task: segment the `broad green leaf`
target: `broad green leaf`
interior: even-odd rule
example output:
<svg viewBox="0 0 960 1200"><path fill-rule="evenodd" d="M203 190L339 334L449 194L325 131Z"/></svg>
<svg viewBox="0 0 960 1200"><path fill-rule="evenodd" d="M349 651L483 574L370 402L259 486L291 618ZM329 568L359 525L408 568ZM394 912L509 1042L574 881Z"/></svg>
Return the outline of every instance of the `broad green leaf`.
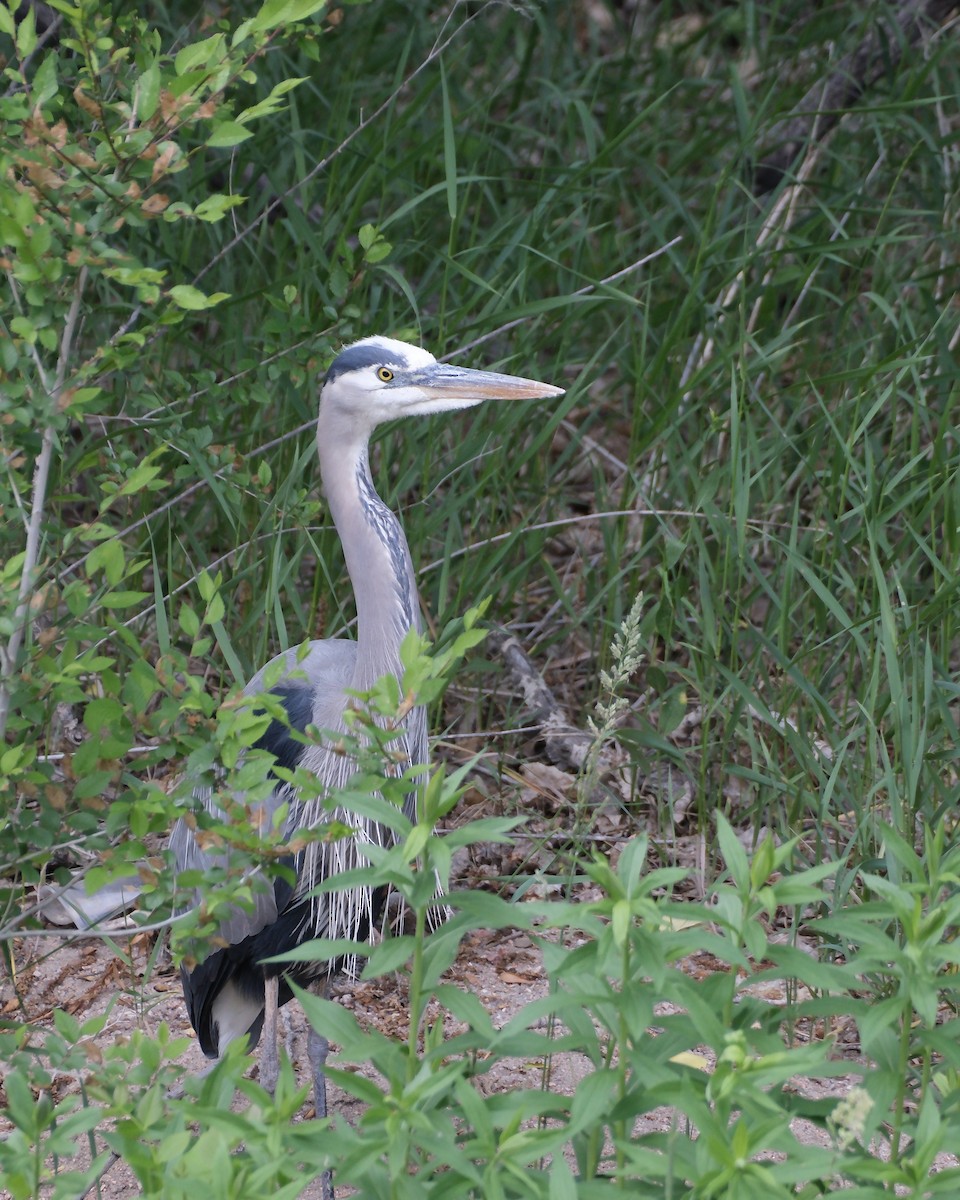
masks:
<svg viewBox="0 0 960 1200"><path fill-rule="evenodd" d="M197 219L209 222L214 222L223 218L228 211L246 202L246 197L238 195L230 195L216 194L207 197L194 207L193 216Z"/></svg>
<svg viewBox="0 0 960 1200"><path fill-rule="evenodd" d="M229 298L229 293L219 292L208 295L192 285L181 284L170 288L168 294L175 304L182 309L194 311L203 310L215 306L223 300Z"/></svg>
<svg viewBox="0 0 960 1200"><path fill-rule="evenodd" d="M283 96L303 82L305 82L305 77L294 77L282 81L276 85L265 99L239 113L236 119L239 123L244 124L263 116L282 110L281 100Z"/></svg>
<svg viewBox="0 0 960 1200"><path fill-rule="evenodd" d="M21 60L29 56L36 47L37 39L34 8L30 5L27 9L16 28L16 35L15 39L17 53Z"/></svg>
<svg viewBox="0 0 960 1200"><path fill-rule="evenodd" d="M143 73L137 83L136 98L137 117L143 122L149 121L157 110L160 92L160 71L158 62L154 62Z"/></svg>
<svg viewBox="0 0 960 1200"><path fill-rule="evenodd" d="M230 120L214 121L212 134L207 138L207 145L216 148L227 148L237 145L252 136L252 131L235 121Z"/></svg>
<svg viewBox="0 0 960 1200"><path fill-rule="evenodd" d="M132 590L123 590L121 591L110 591L101 596L100 603L106 609L129 608L140 603L148 597L149 593Z"/></svg>
<svg viewBox="0 0 960 1200"><path fill-rule="evenodd" d="M183 604L180 609L178 616L178 623L180 627L187 636L192 639L196 639L200 630L200 621L195 611L187 604Z"/></svg>
<svg viewBox="0 0 960 1200"><path fill-rule="evenodd" d="M34 76L31 102L35 108L44 106L56 93L58 89L57 64L57 56L53 54L47 54L43 58Z"/></svg>
<svg viewBox="0 0 960 1200"><path fill-rule="evenodd" d="M326 0L267 0L249 24L254 31L263 32L284 24L305 20L325 7Z"/></svg>
<svg viewBox="0 0 960 1200"><path fill-rule="evenodd" d="M410 960L414 954L415 938L407 936L388 938L379 945L370 949L361 978L370 979L402 969Z"/></svg>
<svg viewBox="0 0 960 1200"><path fill-rule="evenodd" d="M84 404L89 404L98 399L102 394L103 389L99 387L80 387L82 388L71 389L63 393L61 399L61 406L64 411L78 411Z"/></svg>
<svg viewBox="0 0 960 1200"><path fill-rule="evenodd" d="M157 482L162 468L154 463L144 462L133 469L127 476L115 494L119 496L129 496L144 490L156 490L162 481Z"/></svg>
<svg viewBox="0 0 960 1200"><path fill-rule="evenodd" d="M108 583L111 587L116 585L123 576L125 564L125 557L121 542L114 538L103 542L93 548L87 556L85 567L88 577L102 569Z"/></svg>
<svg viewBox="0 0 960 1200"><path fill-rule="evenodd" d="M213 64L212 60L221 56L224 44L224 34L217 33L202 41L184 46L177 54L174 60L174 68L178 76L182 76L192 71L211 67L220 63Z"/></svg>
<svg viewBox="0 0 960 1200"><path fill-rule="evenodd" d="M364 257L367 262L371 264L376 264L386 259L391 253L393 248L391 244L384 240L379 240L365 253Z"/></svg>

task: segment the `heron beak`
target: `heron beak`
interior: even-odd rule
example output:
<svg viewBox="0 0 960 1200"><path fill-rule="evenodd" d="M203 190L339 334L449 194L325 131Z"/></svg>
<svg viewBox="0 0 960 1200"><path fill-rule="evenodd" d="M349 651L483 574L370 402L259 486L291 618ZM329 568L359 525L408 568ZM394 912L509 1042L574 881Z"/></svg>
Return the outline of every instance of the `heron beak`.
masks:
<svg viewBox="0 0 960 1200"><path fill-rule="evenodd" d="M411 373L404 381L406 385L420 388L432 400L447 401L459 401L465 404L490 399L535 399L562 396L565 389L531 379L438 363Z"/></svg>

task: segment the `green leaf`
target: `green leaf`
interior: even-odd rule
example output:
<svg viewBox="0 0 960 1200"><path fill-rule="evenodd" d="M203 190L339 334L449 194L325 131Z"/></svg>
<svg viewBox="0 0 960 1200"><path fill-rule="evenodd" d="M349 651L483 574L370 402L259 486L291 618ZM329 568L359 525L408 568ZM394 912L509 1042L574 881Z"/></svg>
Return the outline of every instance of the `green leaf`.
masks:
<svg viewBox="0 0 960 1200"><path fill-rule="evenodd" d="M310 1023L318 1030L336 1030L331 1036L343 1042L355 1040L363 1035L356 1018L340 1005L305 990L294 985L295 994L302 1004Z"/></svg>
<svg viewBox="0 0 960 1200"><path fill-rule="evenodd" d="M325 8L326 0L266 0L260 10L249 24L253 30L264 32L278 26L304 20Z"/></svg>
<svg viewBox="0 0 960 1200"><path fill-rule="evenodd" d="M624 945L630 925L631 917L630 903L626 900L619 900L614 903L611 916L612 935L615 943L619 948Z"/></svg>
<svg viewBox="0 0 960 1200"><path fill-rule="evenodd" d="M182 309L194 311L203 310L214 306L223 300L229 298L230 293L220 292L207 295L192 285L181 284L170 288L168 294L171 300Z"/></svg>
<svg viewBox="0 0 960 1200"><path fill-rule="evenodd" d="M137 605L147 598L149 593L131 590L106 592L100 599L100 604L106 609L128 608Z"/></svg>
<svg viewBox="0 0 960 1200"><path fill-rule="evenodd" d="M10 327L12 331L32 345L36 341L37 335L37 331L36 327L31 319L22 315L16 315L10 319Z"/></svg>
<svg viewBox="0 0 960 1200"><path fill-rule="evenodd" d="M73 389L63 393L61 406L64 411L76 412L86 404L90 404L101 396L103 388L92 386Z"/></svg>
<svg viewBox="0 0 960 1200"><path fill-rule="evenodd" d="M72 1015L61 1009L54 1009L52 1014L55 1027L60 1034L69 1041L76 1042L80 1040L80 1022Z"/></svg>
<svg viewBox="0 0 960 1200"><path fill-rule="evenodd" d="M238 195L231 195L215 194L205 198L193 209L193 216L197 219L209 222L216 222L223 218L228 211L246 202L246 197Z"/></svg>
<svg viewBox="0 0 960 1200"><path fill-rule="evenodd" d="M404 854L406 858L412 860L418 858L423 852L432 832L431 826L424 824L418 824L409 832L404 848Z"/></svg>
<svg viewBox="0 0 960 1200"><path fill-rule="evenodd" d="M178 624L189 639L196 639L199 634L200 628L200 620L196 613L188 604L184 603L181 607L178 616Z"/></svg>
<svg viewBox="0 0 960 1200"><path fill-rule="evenodd" d="M305 77L293 77L284 80L277 84L266 98L258 103L242 111L237 117L238 122L245 124L262 116L281 111L283 106L280 102L284 95L305 81Z"/></svg>
<svg viewBox="0 0 960 1200"><path fill-rule="evenodd" d="M570 1122L567 1129L567 1136L572 1135L585 1128L595 1127L610 1110L617 1083L617 1074L612 1071L591 1073L584 1078L576 1088L570 1110Z"/></svg>
<svg viewBox="0 0 960 1200"><path fill-rule="evenodd" d="M223 577L219 574L214 578L209 572L205 570L201 570L197 578L197 586L201 597L204 601L209 603L217 593Z"/></svg>
<svg viewBox="0 0 960 1200"><path fill-rule="evenodd" d="M217 644L231 672L236 680L241 682L247 677L242 663L234 648L226 628L222 620L210 620L210 624Z"/></svg>
<svg viewBox="0 0 960 1200"><path fill-rule="evenodd" d="M16 36L15 40L17 52L21 60L29 56L36 47L37 39L34 8L30 5L16 29Z"/></svg>
<svg viewBox="0 0 960 1200"><path fill-rule="evenodd" d="M211 599L207 606L203 621L208 624L214 624L222 621L225 614L225 605L222 597L218 591Z"/></svg>
<svg viewBox="0 0 960 1200"><path fill-rule="evenodd" d="M386 259L391 253L393 248L392 244L384 240L379 240L364 254L365 261L373 265Z"/></svg>
<svg viewBox="0 0 960 1200"><path fill-rule="evenodd" d="M555 1155L551 1164L548 1200L576 1200L578 1194L576 1181L572 1171L562 1155Z"/></svg>
<svg viewBox="0 0 960 1200"><path fill-rule="evenodd" d="M124 575L125 559L123 547L119 540L114 538L101 543L93 548L88 555L85 566L86 573L89 578L99 570L103 570L108 584L112 587L116 585Z"/></svg>
<svg viewBox="0 0 960 1200"><path fill-rule="evenodd" d="M718 811L716 815L717 827L717 837L722 855L732 879L745 899L750 890L750 871L746 853L730 823L722 812Z"/></svg>
<svg viewBox="0 0 960 1200"><path fill-rule="evenodd" d="M252 131L235 121L228 120L214 122L212 133L207 140L207 145L216 148L227 148L237 145L252 136Z"/></svg>
<svg viewBox="0 0 960 1200"><path fill-rule="evenodd" d="M128 473L123 482L116 492L113 497L133 495L145 490L151 491L156 490L159 485L157 481L162 468L154 462L144 461Z"/></svg>
<svg viewBox="0 0 960 1200"><path fill-rule="evenodd" d="M473 992L463 991L453 985L442 984L433 989L433 994L438 1002L457 1020L469 1026L471 1030L491 1040L494 1035L494 1026L482 1002Z"/></svg>
<svg viewBox="0 0 960 1200"><path fill-rule="evenodd" d="M94 699L88 703L84 711L83 722L91 735L91 741L76 754L78 759L82 751L90 750L99 759L117 758L126 753L133 741L132 729L120 702L110 697Z"/></svg>
<svg viewBox="0 0 960 1200"><path fill-rule="evenodd" d="M362 979L371 979L403 968L414 955L415 938L407 936L389 938L376 947L371 949L364 967L362 975Z"/></svg>
<svg viewBox="0 0 960 1200"><path fill-rule="evenodd" d="M365 955L370 947L365 943L360 943L342 939L327 939L319 938L303 942L280 955L265 959L264 961L291 962L330 962L348 955Z"/></svg>
<svg viewBox="0 0 960 1200"><path fill-rule="evenodd" d="M456 891L446 898L451 905L469 919L475 927L503 928L514 925L520 928L527 928L531 915L531 906L510 904L498 896L477 891L462 892Z"/></svg>
<svg viewBox="0 0 960 1200"><path fill-rule="evenodd" d="M210 67L213 59L222 57L222 52L224 45L224 34L218 33L202 41L184 46L177 54L174 60L174 68L177 75L182 76L192 71Z"/></svg>
<svg viewBox="0 0 960 1200"><path fill-rule="evenodd" d="M160 91L160 71L158 62L154 62L140 77L136 85L136 108L137 116L141 122L147 122L152 118L158 107Z"/></svg>
<svg viewBox="0 0 960 1200"><path fill-rule="evenodd" d="M59 86L57 74L57 56L51 53L44 56L34 75L31 102L34 108L42 107L56 94Z"/></svg>
<svg viewBox="0 0 960 1200"><path fill-rule="evenodd" d="M386 258L392 252L392 245L384 239L377 226L368 223L361 226L358 235L358 240L364 252L364 260L370 263L376 263Z"/></svg>

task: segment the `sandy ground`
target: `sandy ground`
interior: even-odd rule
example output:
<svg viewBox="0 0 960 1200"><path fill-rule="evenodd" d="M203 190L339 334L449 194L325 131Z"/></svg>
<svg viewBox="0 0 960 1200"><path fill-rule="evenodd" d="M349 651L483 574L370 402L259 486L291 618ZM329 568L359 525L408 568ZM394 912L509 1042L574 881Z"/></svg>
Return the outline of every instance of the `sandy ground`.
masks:
<svg viewBox="0 0 960 1200"><path fill-rule="evenodd" d="M99 1041L105 1045L139 1028L153 1033L165 1022L175 1037L188 1037L190 1044L180 1060L185 1071L197 1072L207 1065L189 1025L176 972L160 955L159 961L147 937L131 949L131 963L125 964L99 941L57 945L53 950L47 940L29 939L16 945L17 989L29 1020L43 1027L51 1023L53 1008L62 1007L80 1020L110 1010ZM537 950L523 933L507 931L473 934L462 947L450 980L479 997L496 1025L502 1025L527 1004L545 994L546 984ZM330 994L362 1020L392 1036L405 1035L406 1013L396 979L389 977L368 983L342 978L333 983ZM516 1060L502 1063L477 1081L482 1089L502 1091L540 1086L541 1062ZM289 1056L300 1080L309 1080L305 1016L295 1001L284 1008L282 1030ZM589 1068L586 1059L574 1054L558 1054L552 1066L552 1088L569 1095ZM116 1163L103 1179L99 1196L111 1200L140 1195L136 1180L123 1163ZM843 1095L856 1080L852 1077L822 1081L802 1080L804 1093L812 1096ZM359 1103L331 1086L330 1109L352 1123L360 1119ZM639 1132L669 1129L676 1117L665 1108L647 1115ZM799 1121L797 1133L805 1140L826 1144L824 1132ZM56 1080L55 1100L77 1088L72 1076ZM0 1010L9 1014L17 1002L6 979ZM683 963L683 968L695 974L711 968L708 961ZM319 1183L301 1193L308 1200L320 1196ZM301 1109L301 1120L314 1116L311 1100ZM258 1056L251 1057L251 1074L258 1074ZM0 1111L0 1136L4 1128Z"/></svg>
<svg viewBox="0 0 960 1200"><path fill-rule="evenodd" d="M168 962L150 963L153 948L145 938L131 949L132 966L118 959L100 940L53 945L42 939L23 939L16 947L16 990L30 1022L42 1027L51 1027L53 1010L60 1007L82 1021L109 1011L105 1026L96 1040L103 1045L128 1037L136 1028L154 1034L164 1022L174 1037L189 1038L189 1047L177 1060L187 1072L197 1073L210 1065L201 1052L187 1017L178 974ZM505 1024L517 1011L546 992L537 952L523 933L476 934L464 944L450 980L476 994L497 1025ZM407 1019L402 992L393 976L365 983L343 977L333 981L328 994L368 1025L395 1037L405 1036ZM311 1078L307 1049L308 1023L298 1003L290 1002L281 1012L281 1037L298 1078L305 1084ZM488 1091L537 1087L541 1077L541 1063L518 1060L499 1064L494 1072L478 1077L478 1085ZM121 1161L108 1171L98 1194L105 1200L118 1200L140 1194L136 1179ZM570 1054L559 1056L553 1070L553 1087L570 1094L589 1067L586 1060ZM328 1090L330 1112L356 1123L363 1106L331 1084ZM9 979L5 977L0 995L0 1013L13 1015L19 1006ZM56 1102L78 1088L72 1075L56 1078L53 1097ZM314 1117L312 1094L301 1109L300 1120ZM3 1094L0 1086L0 1137L10 1127L2 1111ZM319 1183L303 1190L305 1200L320 1196ZM258 1078L259 1054L251 1055L250 1075ZM80 1166L90 1159L79 1158L73 1165Z"/></svg>
<svg viewBox="0 0 960 1200"><path fill-rule="evenodd" d="M21 938L13 943L15 984L0 966L0 1016L49 1029L57 1007L82 1020L106 1013L106 1022L95 1042L103 1048L139 1029L153 1035L165 1023L174 1037L187 1039L187 1048L178 1060L184 1072L196 1073L208 1066L188 1021L178 974L152 934L123 940L127 957L119 957L101 940L66 941L61 938ZM463 943L447 981L479 998L495 1026L500 1027L548 991L538 947L521 931L474 932ZM549 874L556 857L544 839L519 836L508 846L479 844L455 858L454 887L491 888L499 881L541 871ZM366 983L340 976L331 986L329 995L355 1014L361 1025L400 1039L408 1034L404 981L394 975ZM546 829L567 803L568 775L541 765L533 776L528 769L521 801L524 812L536 812ZM855 1027L830 1029L839 1053L850 1057L851 1074L822 1080L796 1079L796 1089L811 1100L844 1096L861 1077L853 1072L858 1048ZM498 1062L475 1082L486 1093L541 1087L543 1064L538 1060L516 1059ZM305 1084L310 1080L305 1015L296 1001L282 1009L281 1033L297 1077ZM590 1068L584 1055L568 1053L553 1055L549 1086L560 1094L571 1095ZM140 1194L135 1178L120 1161L105 1174L97 1194L104 1200L120 1200ZM604 845L614 856L626 833L616 810L594 812L593 828L603 830ZM328 1111L355 1124L363 1114L360 1103L331 1085ZM724 967L705 952L677 964L692 978L701 979ZM636 1134L671 1130L678 1114L665 1108L644 1115ZM823 1129L798 1119L793 1132L804 1142L829 1145ZM485 803L468 793L458 811L461 822L489 814ZM757 985L764 1001L777 1005L788 1002L779 982ZM65 1075L54 1080L54 1102L78 1089L77 1078ZM675 850L693 865L703 849L695 838L675 845ZM8 1128L0 1063L0 1138ZM298 1120L315 1116L311 1097L302 1107ZM301 1192L305 1200L321 1196L318 1182ZM943 1156L936 1168L960 1165L957 1156ZM714 1066L708 1053L692 1045L689 1051L702 1053L707 1071ZM260 1056L253 1054L249 1074L258 1077ZM340 1187L338 1197L350 1195Z"/></svg>

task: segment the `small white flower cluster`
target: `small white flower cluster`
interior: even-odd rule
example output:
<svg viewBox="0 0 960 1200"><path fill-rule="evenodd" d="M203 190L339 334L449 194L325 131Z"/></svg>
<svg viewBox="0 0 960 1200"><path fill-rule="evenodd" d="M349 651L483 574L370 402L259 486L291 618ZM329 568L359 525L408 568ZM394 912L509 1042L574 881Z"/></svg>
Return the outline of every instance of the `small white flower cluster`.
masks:
<svg viewBox="0 0 960 1200"><path fill-rule="evenodd" d="M833 1134L837 1148L842 1151L849 1149L855 1142L862 1143L867 1120L873 1106L873 1100L864 1088L855 1086L851 1088L847 1095L839 1101L829 1119L828 1123Z"/></svg>
<svg viewBox="0 0 960 1200"><path fill-rule="evenodd" d="M595 705L595 718L587 718L590 729L595 736L597 745L601 745L615 730L620 716L629 703L619 693L638 668L644 657L640 629L644 597L642 592L637 595L629 612L621 624L611 644L612 670L600 672L601 689L607 698L601 697Z"/></svg>

